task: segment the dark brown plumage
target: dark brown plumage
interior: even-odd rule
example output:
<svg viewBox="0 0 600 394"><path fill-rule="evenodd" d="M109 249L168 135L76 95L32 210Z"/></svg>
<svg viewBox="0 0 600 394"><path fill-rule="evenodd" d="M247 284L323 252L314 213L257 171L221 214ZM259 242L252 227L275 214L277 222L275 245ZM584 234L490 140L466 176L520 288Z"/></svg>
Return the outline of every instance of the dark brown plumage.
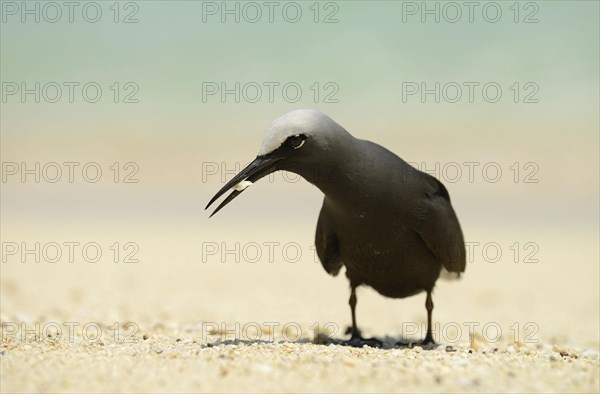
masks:
<svg viewBox="0 0 600 394"><path fill-rule="evenodd" d="M426 307L428 314L428 328L424 342L432 344L431 319L433 304L431 294L442 269L457 274L464 272L466 259L463 236L447 190L437 179L416 169L388 150L372 142L356 139L334 121L317 111L302 110L289 113L273 122L267 130L258 158L220 190L211 201L208 206L233 186L245 180L253 182L276 170L287 170L297 173L319 188L325 196L317 224L315 243L317 253L326 272L334 276L345 266L351 289L352 336L348 344L359 346L365 344L376 345L378 341L362 339L356 323L356 287L363 285L370 286L385 297L402 298L426 292ZM215 213L243 191L236 190L216 209Z"/></svg>

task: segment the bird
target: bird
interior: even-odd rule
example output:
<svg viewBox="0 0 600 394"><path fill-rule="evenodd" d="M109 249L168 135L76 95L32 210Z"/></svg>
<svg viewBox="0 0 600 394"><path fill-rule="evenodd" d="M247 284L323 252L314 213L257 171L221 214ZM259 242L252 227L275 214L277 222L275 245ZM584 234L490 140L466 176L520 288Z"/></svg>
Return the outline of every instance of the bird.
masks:
<svg viewBox="0 0 600 394"><path fill-rule="evenodd" d="M426 292L427 330L421 345L428 346L435 345L432 331L433 289L439 276L458 277L465 271L466 261L463 234L445 186L432 175L420 171L381 145L355 137L333 119L318 110L298 109L284 114L271 122L266 129L256 158L221 188L208 203L206 210L227 191L233 190L212 213L211 217L232 201L252 184L268 174L281 170L297 174L320 189L324 196L316 227L315 246L318 258L327 273L336 277L343 266L350 286L351 338L342 344L359 347L366 346L381 347L382 342L374 338L363 338L356 319L356 288L368 285L384 297L405 298Z"/></svg>

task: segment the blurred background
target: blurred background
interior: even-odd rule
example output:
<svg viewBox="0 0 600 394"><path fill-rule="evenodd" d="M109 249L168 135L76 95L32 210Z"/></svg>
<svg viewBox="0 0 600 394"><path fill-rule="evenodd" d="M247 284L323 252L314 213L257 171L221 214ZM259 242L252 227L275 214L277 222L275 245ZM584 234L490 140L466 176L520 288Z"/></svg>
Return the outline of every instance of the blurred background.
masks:
<svg viewBox="0 0 600 394"><path fill-rule="evenodd" d="M314 256L313 239L322 196L318 189L291 174L278 173L260 181L210 221L204 207L213 194L257 153L265 126L274 118L296 108L315 108L329 115L355 136L380 143L406 160L438 177L448 188L468 243L469 261L465 275L457 282L439 282L434 297L434 319L441 324L470 322L499 324L507 341L515 340L514 327L538 340L597 347L599 343L599 35L597 2L577 1L478 3L471 9L459 3L423 2L275 2L272 8L262 3L180 1L80 2L72 9L40 2L2 2L1 49L1 246L0 312L2 321L137 322L144 330L161 325L194 327L186 335L199 338L199 322L297 322L303 327L332 321L339 326L338 338L350 320L347 282L344 276L328 277ZM424 294L402 300L385 299L366 287L358 293L358 321L367 335L400 337L403 322L425 321Z"/></svg>

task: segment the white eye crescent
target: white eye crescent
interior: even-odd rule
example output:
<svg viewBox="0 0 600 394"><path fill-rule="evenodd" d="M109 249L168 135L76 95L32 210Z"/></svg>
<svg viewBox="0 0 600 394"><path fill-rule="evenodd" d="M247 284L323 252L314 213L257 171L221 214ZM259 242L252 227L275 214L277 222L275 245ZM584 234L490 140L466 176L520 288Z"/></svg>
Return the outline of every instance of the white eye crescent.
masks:
<svg viewBox="0 0 600 394"><path fill-rule="evenodd" d="M288 140L288 144L294 149L298 149L304 145L305 141L305 137L300 135L296 135L294 136L289 138Z"/></svg>

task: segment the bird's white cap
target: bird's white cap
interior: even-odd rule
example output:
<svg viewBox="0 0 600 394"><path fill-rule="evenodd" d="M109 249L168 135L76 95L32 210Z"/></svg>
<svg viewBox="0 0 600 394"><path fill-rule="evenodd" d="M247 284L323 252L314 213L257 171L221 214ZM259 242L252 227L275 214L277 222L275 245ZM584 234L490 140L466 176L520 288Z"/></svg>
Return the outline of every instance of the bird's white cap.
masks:
<svg viewBox="0 0 600 394"><path fill-rule="evenodd" d="M309 136L320 135L325 136L328 132L329 134L343 128L328 116L316 110L308 109L299 109L287 113L272 121L265 131L265 133L258 154L260 156L268 154L272 152L281 146L287 138L301 134ZM327 138L319 138L322 148L327 149Z"/></svg>

